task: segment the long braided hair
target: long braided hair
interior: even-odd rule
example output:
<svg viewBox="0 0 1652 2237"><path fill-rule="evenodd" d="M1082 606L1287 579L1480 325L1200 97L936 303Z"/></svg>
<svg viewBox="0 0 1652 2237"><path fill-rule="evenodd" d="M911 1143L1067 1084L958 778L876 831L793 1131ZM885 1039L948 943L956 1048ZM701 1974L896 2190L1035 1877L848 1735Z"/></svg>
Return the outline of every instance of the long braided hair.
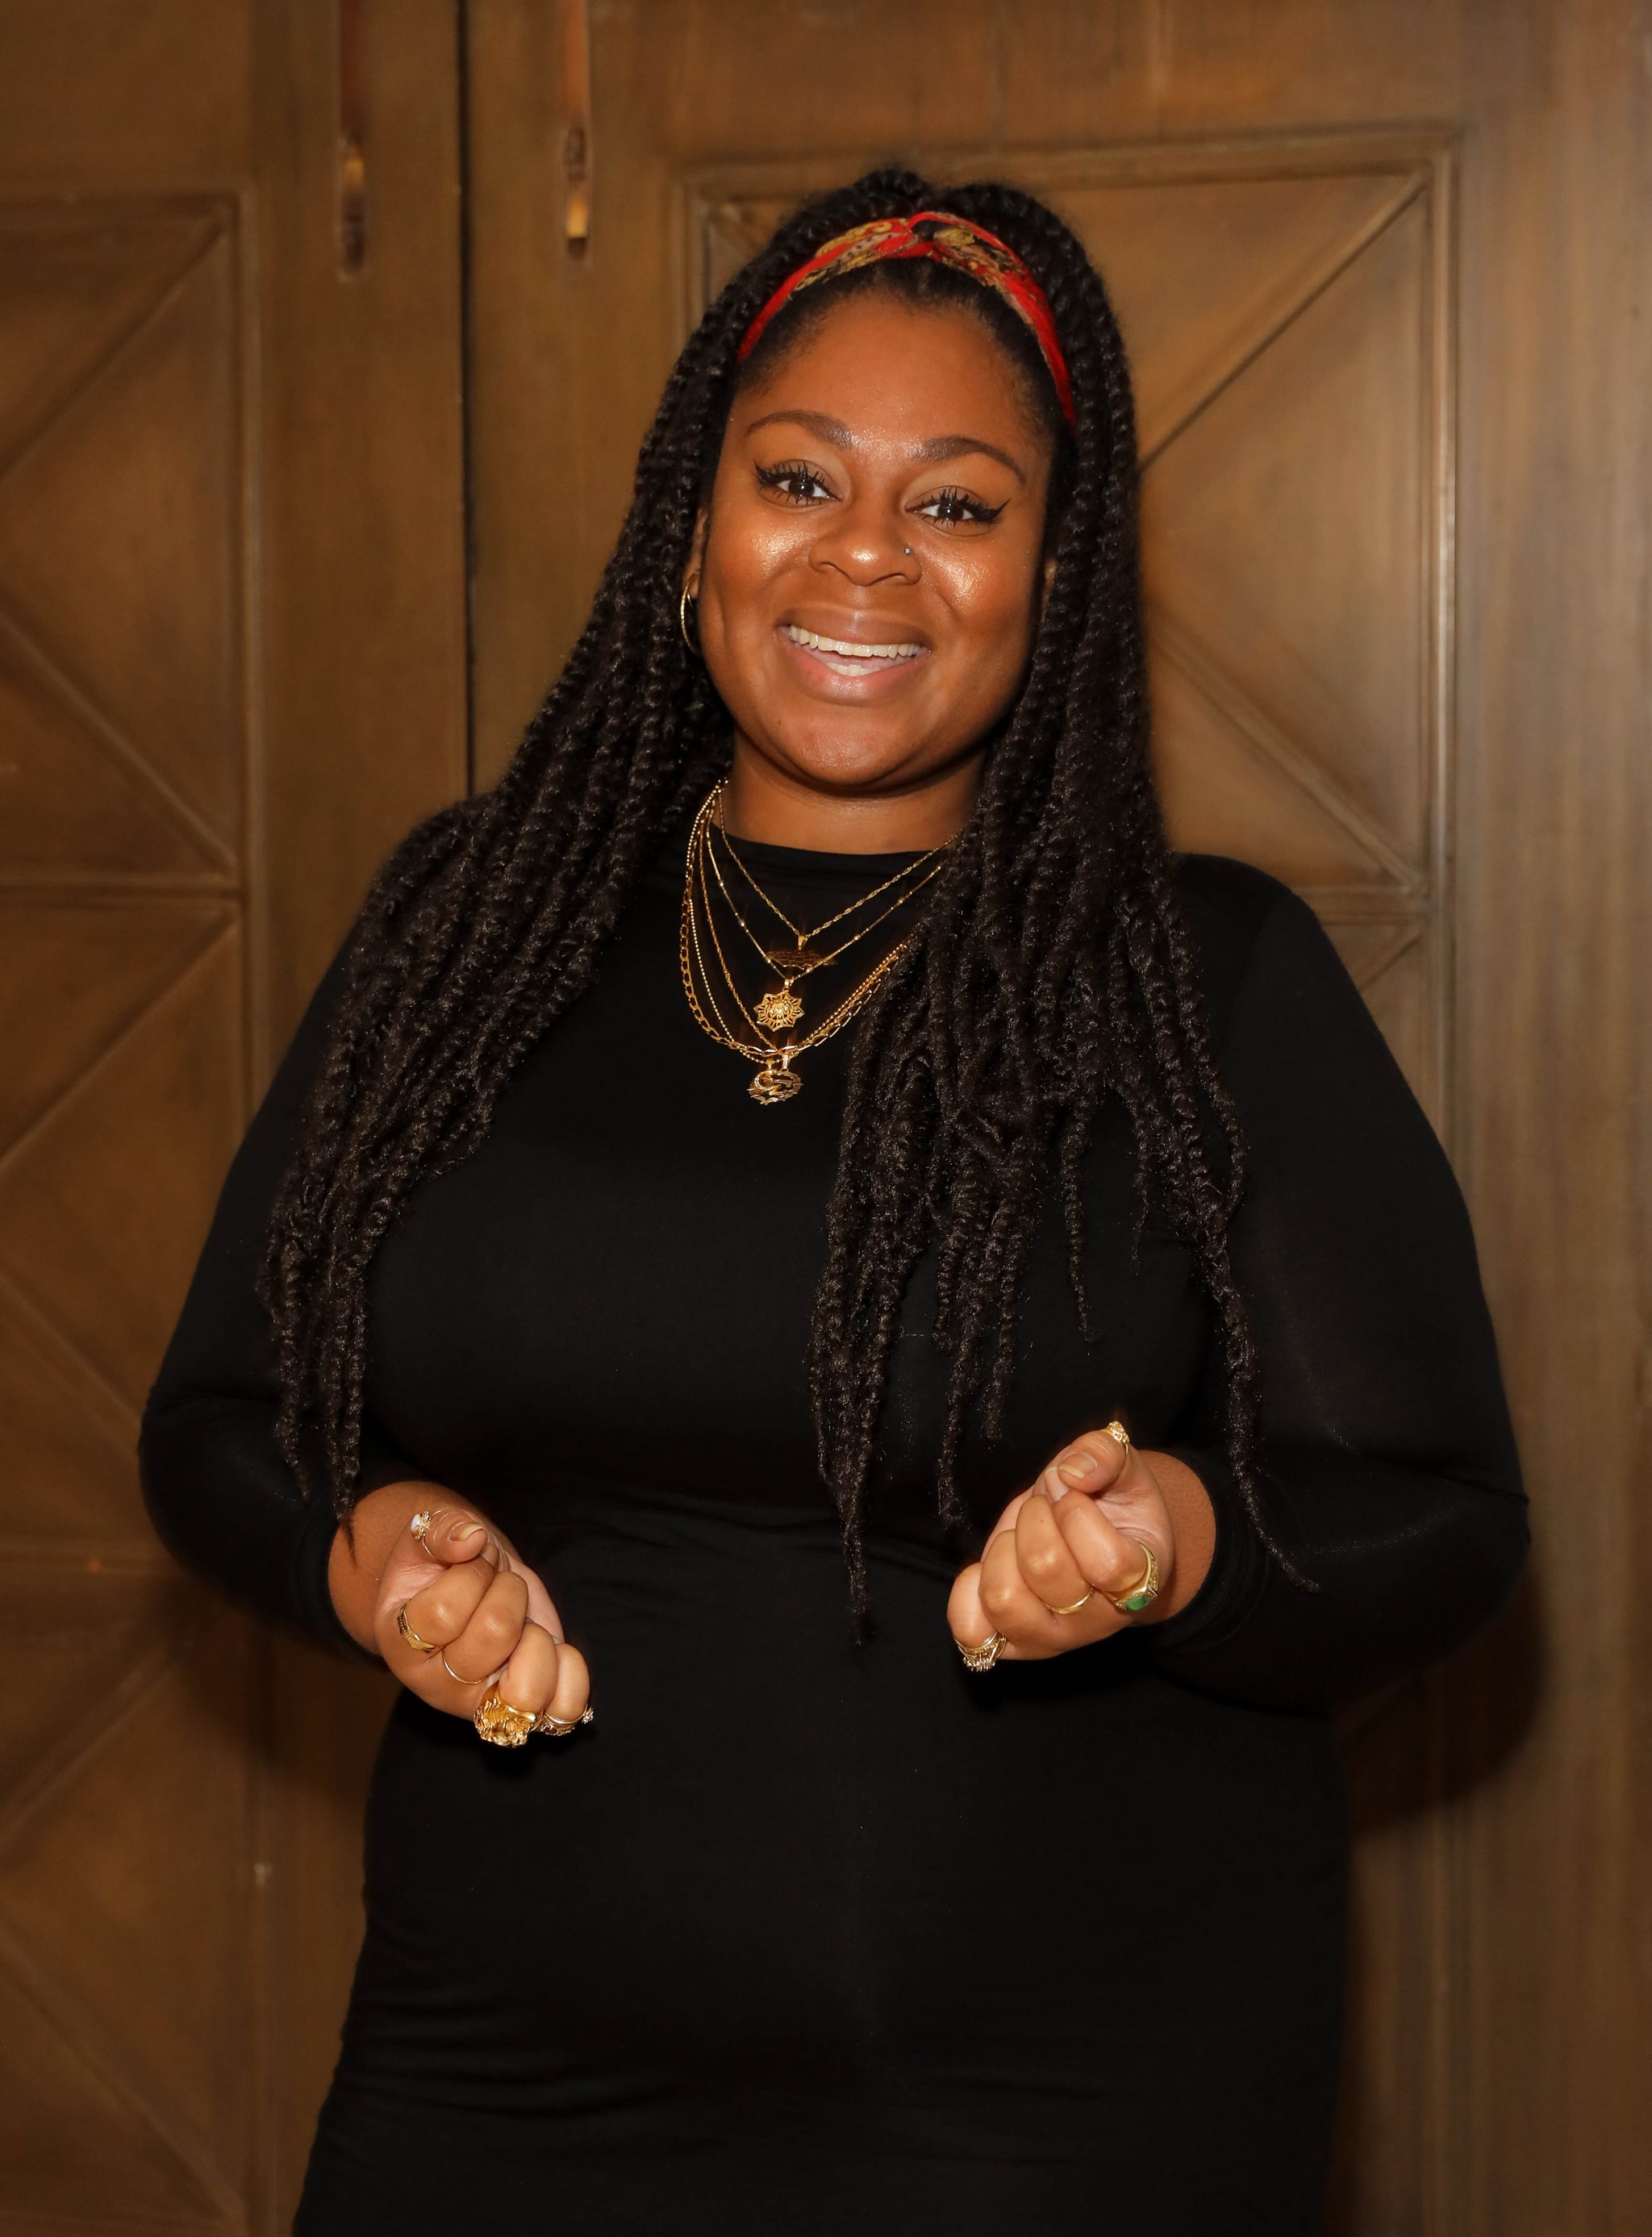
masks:
<svg viewBox="0 0 1652 2237"><path fill-rule="evenodd" d="M1059 1192L1077 1313L1092 1335L1083 1276L1083 1161L1102 1099L1118 1097L1135 1135L1139 1220L1155 1204L1188 1248L1213 1304L1226 1376L1227 1453L1240 1493L1265 1543L1253 1457L1258 1368L1227 1239L1246 1171L1241 1126L1217 1068L1150 772L1137 545L1135 433L1126 353L1102 282L1070 229L1032 196L996 182L945 190L892 168L810 201L722 291L681 351L638 459L632 503L582 634L499 783L416 828L378 875L355 928L323 1059L273 1213L262 1277L279 1366L280 1449L300 1475L317 1451L337 1511L347 1517L358 1478L370 1273L377 1248L420 1179L452 1169L482 1142L500 1093L528 1052L582 994L642 873L728 762L728 716L678 629L678 597L734 393L858 284L976 307L1012 353L1058 441L1048 544L1055 565L1024 685L991 744L975 810L951 849L917 936L857 1026L806 1369L822 1470L840 1513L853 1607L867 1604L865 1508L903 1290L929 1243L939 1245L936 1341L951 1363L938 1477L941 1515L962 1521L957 1462L967 1423L997 1433L1010 1384L1019 1295L1036 1222L1051 1185ZM786 276L851 226L941 203L1006 240L1044 287L1072 379L1076 425L1067 432L1037 353L992 294L931 264L885 264L808 291L774 320L744 368L735 356L747 327Z"/></svg>

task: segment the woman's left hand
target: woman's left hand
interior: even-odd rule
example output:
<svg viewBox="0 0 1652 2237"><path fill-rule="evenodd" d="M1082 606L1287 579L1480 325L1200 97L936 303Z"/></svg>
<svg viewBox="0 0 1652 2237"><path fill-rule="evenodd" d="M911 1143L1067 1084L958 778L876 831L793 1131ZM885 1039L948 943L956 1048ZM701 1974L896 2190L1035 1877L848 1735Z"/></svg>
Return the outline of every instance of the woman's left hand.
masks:
<svg viewBox="0 0 1652 2237"><path fill-rule="evenodd" d="M1171 1504L1153 1464L1155 1461L1190 1485L1208 1510L1202 1486L1178 1461L1124 1447L1105 1429L1085 1434L1056 1455L1031 1488L1012 1499L996 1522L981 1561L960 1572L948 1602L948 1625L959 1645L977 1650L995 1634L1005 1641L998 1658L1005 1661L1049 1659L1106 1638L1132 1623L1162 1615L1189 1595L1175 1589L1178 1545ZM1159 1597L1139 1618L1122 1613L1112 1604L1143 1580L1149 1545L1158 1563ZM1208 1548L1201 1547L1201 1574L1208 1560Z"/></svg>

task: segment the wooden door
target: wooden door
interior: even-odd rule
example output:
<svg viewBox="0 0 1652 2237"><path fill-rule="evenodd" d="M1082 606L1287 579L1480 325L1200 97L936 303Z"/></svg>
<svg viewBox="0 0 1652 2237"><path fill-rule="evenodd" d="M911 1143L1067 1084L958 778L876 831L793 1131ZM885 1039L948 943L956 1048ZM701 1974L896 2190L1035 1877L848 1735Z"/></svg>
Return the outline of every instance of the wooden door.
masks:
<svg viewBox="0 0 1652 2237"><path fill-rule="evenodd" d="M138 1414L250 1100L378 856L408 820L462 785L464 766L451 10L415 3L375 51L370 261L342 273L337 241L338 31L331 5L273 12L217 0L15 0L0 16L0 2231L273 2230L285 2079L274 2026L304 1983L271 1961L273 1927L305 1900L288 1864L293 1826L326 1804L326 1754L316 1747L285 1782L273 1776L273 1738L303 1711L313 1666L178 1575L148 1534L133 1456ZM348 1921L354 1876L321 1908Z"/></svg>
<svg viewBox="0 0 1652 2237"><path fill-rule="evenodd" d="M1646 2076L1652 2033L1626 1874L1649 1765L1633 1690L1652 1653L1629 1553L1638 1545L1635 1203L1631 928L1645 819L1635 709L1645 688L1647 340L1631 320L1634 181L1647 182L1647 83L1632 0L917 0L898 10L790 0L471 1L467 10L474 756L484 778L497 771L579 624L627 498L632 458L675 348L706 297L804 191L894 157L950 178L989 170L1026 182L1070 216L1115 287L1140 386L1160 770L1177 837L1271 868L1318 907L1453 1154L1472 1204L1537 1508L1534 1580L1500 1631L1470 1654L1351 1712L1344 1727L1358 1838L1349 2047L1333 2227L1380 2237L1630 2230L1652 2209L1652 2161L1628 2075Z"/></svg>

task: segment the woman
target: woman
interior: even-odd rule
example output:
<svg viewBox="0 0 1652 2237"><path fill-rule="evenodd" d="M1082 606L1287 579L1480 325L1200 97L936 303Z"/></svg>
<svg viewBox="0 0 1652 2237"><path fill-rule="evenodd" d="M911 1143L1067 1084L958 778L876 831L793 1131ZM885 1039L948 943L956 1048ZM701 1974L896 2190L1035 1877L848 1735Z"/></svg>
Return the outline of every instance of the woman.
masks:
<svg viewBox="0 0 1652 2237"><path fill-rule="evenodd" d="M1280 2236L1316 2227L1338 2038L1343 1841L1328 1704L1453 1646L1504 1602L1526 1542L1518 1478L1465 1216L1442 1154L1309 911L1256 871L1168 855L1149 777L1130 388L1103 287L1066 228L1023 194L880 173L806 208L726 290L683 351L640 459L635 500L582 637L500 786L416 830L383 874L240 1153L145 1424L145 1481L168 1540L224 1584L401 1679L369 1805L366 1942L298 2222L304 2233L504 2229L564 2214L602 2231L951 2232L972 2223Z"/></svg>

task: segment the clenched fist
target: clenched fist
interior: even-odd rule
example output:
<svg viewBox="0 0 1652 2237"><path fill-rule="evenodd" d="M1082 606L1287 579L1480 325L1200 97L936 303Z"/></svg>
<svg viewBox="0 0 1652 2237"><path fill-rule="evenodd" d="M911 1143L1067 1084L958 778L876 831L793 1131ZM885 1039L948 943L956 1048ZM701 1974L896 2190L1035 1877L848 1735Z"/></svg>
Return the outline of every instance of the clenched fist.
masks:
<svg viewBox="0 0 1652 2237"><path fill-rule="evenodd" d="M948 1625L960 1647L979 1654L1000 1641L992 1660L1039 1661L1095 1643L1139 1620L1159 1620L1191 1600L1208 1567L1214 1542L1214 1521L1208 1495L1192 1471L1168 1455L1141 1453L1102 1430L1082 1435L1049 1463L1035 1485L1010 1501L994 1526L982 1559L959 1573L948 1600ZM1146 1579L1149 1547L1157 1567L1157 1598L1137 1617L1114 1606Z"/></svg>
<svg viewBox="0 0 1652 2237"><path fill-rule="evenodd" d="M549 1714L563 1725L577 1723L589 1705L589 1677L583 1656L563 1640L559 1615L542 1580L488 1519L435 1485L389 1485L363 1498L353 1513L353 1549L340 1530L333 1544L330 1578L335 1606L352 1635L376 1650L398 1680L433 1707L469 1719L496 1684L503 1701L528 1716ZM427 1516L416 1537L411 1526L415 1516Z"/></svg>

